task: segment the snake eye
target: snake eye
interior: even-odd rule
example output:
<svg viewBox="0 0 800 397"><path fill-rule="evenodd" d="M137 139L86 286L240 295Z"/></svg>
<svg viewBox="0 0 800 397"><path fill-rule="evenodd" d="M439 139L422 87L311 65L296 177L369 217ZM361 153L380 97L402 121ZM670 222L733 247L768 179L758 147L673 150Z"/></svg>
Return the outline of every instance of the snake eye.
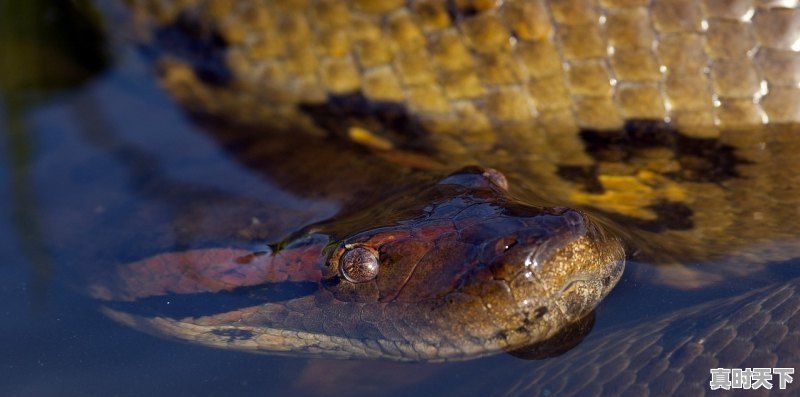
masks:
<svg viewBox="0 0 800 397"><path fill-rule="evenodd" d="M512 248L518 243L516 237L512 236L505 236L497 241L495 244L495 250L498 252L505 252Z"/></svg>
<svg viewBox="0 0 800 397"><path fill-rule="evenodd" d="M377 276L379 268L378 256L376 252L364 246L356 246L349 249L342 256L340 260L340 270L344 278L353 283L361 283L369 281L373 279Z"/></svg>

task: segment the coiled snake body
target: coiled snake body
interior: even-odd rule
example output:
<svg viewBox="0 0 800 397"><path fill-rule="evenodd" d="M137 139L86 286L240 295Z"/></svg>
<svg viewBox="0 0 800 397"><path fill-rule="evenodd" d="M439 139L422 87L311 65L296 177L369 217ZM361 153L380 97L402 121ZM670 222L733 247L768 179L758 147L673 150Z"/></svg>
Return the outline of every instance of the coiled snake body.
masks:
<svg viewBox="0 0 800 397"><path fill-rule="evenodd" d="M795 138L795 123L800 122L800 15L793 2L657 0L481 1L254 1L196 0L173 2L141 0L130 2L131 15L158 64L162 84L188 111L275 133L339 135L381 154L421 152L453 167L475 163L502 170L523 198L534 188L553 201L596 210L627 229L638 253L660 263L713 262L726 255L728 266L702 268L708 274L747 274L760 263L796 257L797 223L783 220L796 216L800 139ZM406 305L400 310L408 328L398 327L390 349L381 340L336 351L351 342L322 343L313 335L295 334L289 343L285 332L272 330L260 336L230 327L232 317L238 324L273 323L317 306L319 296L287 312L275 310L200 319L189 325L122 319L213 345L256 346L262 337L270 350L292 350L287 344L310 338L300 351L345 356L371 356L395 350L395 358L442 359L474 355L522 344L512 329L530 337L535 309L514 323L487 330L476 329L471 338L504 340L486 348L425 333L446 328L421 312L434 310L424 305ZM512 234L515 241L532 240L541 218L511 199L487 168L448 176L469 182L431 184L418 195L437 197L435 208L473 209L520 219L514 228L484 238L484 249ZM618 263L618 246L575 211L541 210L569 242L582 241L584 229L594 238L591 262ZM332 248L333 268L318 270L320 281L337 272L342 252L381 234L340 239ZM584 295L583 315L606 293L620 266L604 267L598 289ZM372 313L367 303L355 312L335 308L351 319L390 315L390 305ZM293 324L342 335L349 332L295 319ZM585 252L580 243L557 254L580 259ZM352 292L340 286L328 292L339 301ZM396 344L411 329L420 329L419 339ZM796 349L796 323L783 336ZM308 235L301 246L330 243ZM204 261L197 252L175 260ZM463 207L464 194L480 202ZM150 265L146 261L132 266L146 273ZM450 344L446 355L436 348ZM448 233L439 226L429 233ZM130 292L105 291L107 296ZM570 288L562 281L556 291ZM223 262L243 254L231 253Z"/></svg>

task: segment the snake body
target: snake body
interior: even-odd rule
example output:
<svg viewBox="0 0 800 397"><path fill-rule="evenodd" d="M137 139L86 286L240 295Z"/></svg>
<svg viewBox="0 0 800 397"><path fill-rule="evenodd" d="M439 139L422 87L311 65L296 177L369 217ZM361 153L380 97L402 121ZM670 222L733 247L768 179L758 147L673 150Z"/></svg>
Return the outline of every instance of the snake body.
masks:
<svg viewBox="0 0 800 397"><path fill-rule="evenodd" d="M129 2L133 19L158 63L162 85L190 112L221 118L238 125L264 127L276 132L341 135L375 150L422 151L451 166L475 163L502 169L524 197L534 182L537 190L554 201L596 209L628 229L638 252L658 262L713 262L722 257L734 258L727 269L712 268L708 273L749 274L753 264L796 257L797 225L781 221L796 213L798 178L796 148L800 147L792 123L800 122L800 12L789 3L755 1L718 2L685 0L453 1L261 1L191 0L176 2L142 0ZM236 333L224 333L206 344L235 346ZM441 357L428 345L427 358ZM780 291L795 291L792 280ZM196 332L173 328L174 335Z"/></svg>
<svg viewBox="0 0 800 397"><path fill-rule="evenodd" d="M502 170L515 187L533 190L555 203L600 209L645 241L655 241L662 253L660 262L701 261L744 246L757 246L767 239L792 239L795 228L776 221L790 213L797 176L787 170L798 166L792 153L800 106L800 17L792 2L713 2L688 0L618 1L576 0L548 1L362 1L234 2L222 0L174 3L142 0L131 3L135 21L158 62L162 85L191 112L276 131L337 134L371 147L422 151L453 167L477 164ZM773 228L754 225L748 213L758 206ZM780 261L794 254L767 258ZM637 249L651 251L648 242Z"/></svg>
<svg viewBox="0 0 800 397"><path fill-rule="evenodd" d="M565 139L582 129L615 130L629 120L666 120L685 134L715 138L721 130L800 121L798 79L798 16L791 2L717 2L681 0L599 1L595 0L453 1L346 1L238 2L223 0L186 1L177 3L144 0L131 2L148 27L148 36L164 49L170 61L163 64L164 84L191 109L221 115L227 119L293 129L319 129L319 120L311 109L324 104L335 116L373 113L372 131L400 144L421 140L443 157L457 158L460 152L472 157L512 138L533 141L534 137L517 135L544 135L549 139ZM340 128L354 123L337 117Z"/></svg>

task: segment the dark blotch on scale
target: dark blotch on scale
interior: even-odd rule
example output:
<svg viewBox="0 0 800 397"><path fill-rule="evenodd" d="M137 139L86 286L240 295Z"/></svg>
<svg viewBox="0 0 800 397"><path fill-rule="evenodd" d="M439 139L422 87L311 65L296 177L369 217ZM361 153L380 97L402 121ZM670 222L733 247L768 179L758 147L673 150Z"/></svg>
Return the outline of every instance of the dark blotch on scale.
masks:
<svg viewBox="0 0 800 397"><path fill-rule="evenodd" d="M410 114L404 105L386 101L371 101L360 92L350 94L330 95L325 103L317 104L300 104L299 109L311 118L317 126L324 130L345 138L349 140L348 134L351 127L359 127L367 130L390 141L399 148L416 150L423 153L429 150L425 138L430 134L414 116Z"/></svg>
<svg viewBox="0 0 800 397"><path fill-rule="evenodd" d="M156 52L163 51L178 57L193 67L195 73L200 80L212 86L223 86L229 84L233 79L233 72L228 68L225 58L225 51L228 45L220 32L213 26L206 24L196 15L184 11L174 22L155 30L155 37L160 45L160 50L150 47L144 49L149 52Z"/></svg>
<svg viewBox="0 0 800 397"><path fill-rule="evenodd" d="M678 183L692 182L699 183L720 183L740 176L735 169L738 165L748 163L743 159L737 157L733 148L717 139L694 138L680 134L669 125L662 122L633 120L627 123L623 129L615 131L605 131L585 130L580 135L586 146L586 152L598 163L635 163L646 160L650 149L665 148L672 152L672 159L681 165L679 170L661 174L665 177ZM645 220L596 209L596 212L622 225L631 225L640 229L658 233L668 230L689 230L694 228L693 210L684 203L662 199L647 207L657 215L656 220ZM557 172L559 176L568 181L578 184L588 194L603 194L605 189L600 181L600 171L597 164L588 166L579 166L565 165L559 166Z"/></svg>

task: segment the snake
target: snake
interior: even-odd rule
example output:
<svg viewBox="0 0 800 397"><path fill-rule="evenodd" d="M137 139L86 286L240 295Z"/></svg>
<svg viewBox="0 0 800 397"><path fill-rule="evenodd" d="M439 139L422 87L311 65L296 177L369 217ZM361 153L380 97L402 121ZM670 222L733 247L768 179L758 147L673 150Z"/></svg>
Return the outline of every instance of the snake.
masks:
<svg viewBox="0 0 800 397"><path fill-rule="evenodd" d="M624 267L622 244L580 211L565 208L531 206L508 195L504 176L491 168L468 167L437 179L404 178L413 185L396 187L376 195L371 207L364 194L350 196L359 209L349 216L346 207L332 221L314 225L274 244L232 248L203 248L163 253L120 267L111 278L93 286L93 296L115 303L104 310L109 316L137 328L223 348L299 356L347 358L381 358L402 361L446 361L478 357L504 350L514 350L553 338L566 325L585 318L618 281ZM207 301L208 313L145 313L130 309L153 303L182 306L179 298L202 301L205 293L231 298ZM459 317L468 312L474 320L466 323Z"/></svg>
<svg viewBox="0 0 800 397"><path fill-rule="evenodd" d="M535 184L536 196L592 211L626 229L638 255L663 264L727 261L726 269L711 265L699 270L709 279L753 273L754 264L796 258L797 226L781 220L796 215L797 159L796 123L800 121L800 14L791 2L717 2L686 0L513 0L325 1L132 0L126 3L126 14L136 40L155 63L161 85L189 114L223 120L240 128L268 130L273 135L331 136L354 143L369 153L406 159L421 155L453 168L475 165L447 175L414 177L415 188L402 193L390 187L342 218L350 226L375 218L379 225L351 235L312 229L258 251L234 249L169 252L125 266L112 282L97 287L97 297L130 302L151 295L229 291L280 281L316 284L311 295L203 317L146 317L111 308L106 313L135 327L212 346L298 355L437 361L475 357L545 341L595 308L620 277L623 252L618 238L580 210L526 205ZM404 287L386 287L384 258L413 240L414 232L440 239L426 249L406 249L415 270ZM492 216L468 227L494 229L476 244L450 216L475 210L476 217ZM553 267L552 275L537 274L531 287L515 288L513 279L527 272L494 269L522 259L523 269ZM444 270L447 253L472 251L465 262ZM410 195L434 201L410 206L397 196ZM794 279L777 288L796 297ZM310 257L300 275L289 265ZM366 265L366 269L350 276L348 267ZM796 345L796 332L779 336ZM402 300L405 290L423 300ZM548 290L522 294L528 288Z"/></svg>

